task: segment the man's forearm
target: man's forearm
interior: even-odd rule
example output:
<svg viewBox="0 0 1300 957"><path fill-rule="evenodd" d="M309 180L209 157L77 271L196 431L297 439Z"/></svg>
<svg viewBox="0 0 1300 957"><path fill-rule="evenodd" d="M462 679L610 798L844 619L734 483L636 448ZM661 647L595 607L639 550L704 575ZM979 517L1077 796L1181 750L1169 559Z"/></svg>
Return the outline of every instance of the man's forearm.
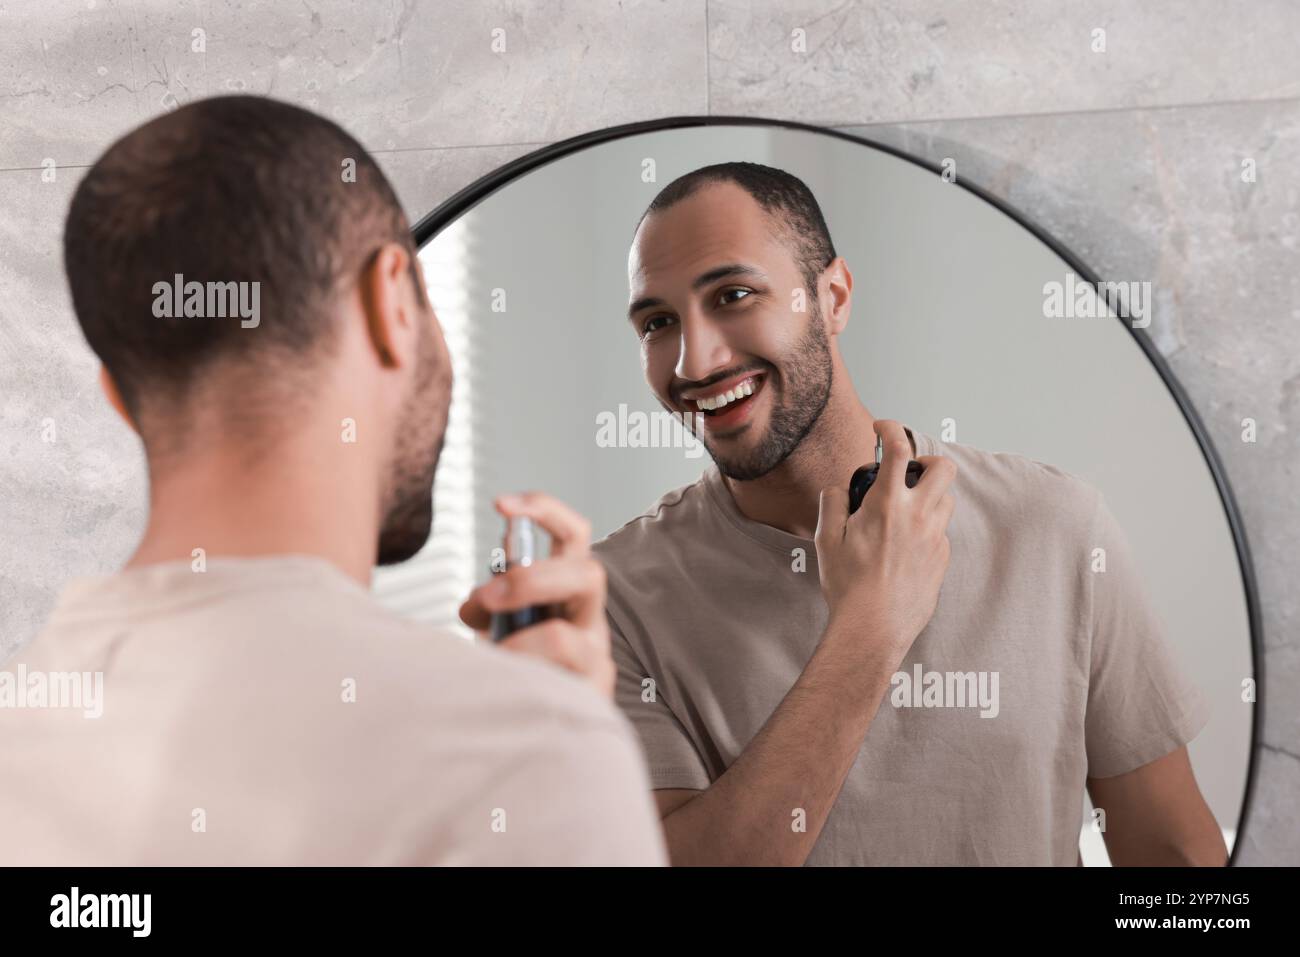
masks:
<svg viewBox="0 0 1300 957"><path fill-rule="evenodd" d="M1103 836L1113 866L1224 866L1229 855L1222 831L1198 787L1185 744L1164 756L1124 774L1105 778L1088 778L1087 786L1094 808L1105 809L1108 826Z"/></svg>
<svg viewBox="0 0 1300 957"><path fill-rule="evenodd" d="M802 865L816 842L901 659L895 643L867 633L858 625L832 622L797 682L741 755L712 786L665 816L663 823L673 865Z"/></svg>

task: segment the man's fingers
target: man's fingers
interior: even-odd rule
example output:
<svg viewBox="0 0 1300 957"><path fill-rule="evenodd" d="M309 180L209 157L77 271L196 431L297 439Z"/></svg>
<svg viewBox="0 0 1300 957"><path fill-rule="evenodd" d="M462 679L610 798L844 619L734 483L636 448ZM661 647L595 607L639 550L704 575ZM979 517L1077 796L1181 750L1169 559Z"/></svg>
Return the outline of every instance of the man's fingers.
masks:
<svg viewBox="0 0 1300 957"><path fill-rule="evenodd" d="M585 672L597 650L587 634L570 623L562 620L551 619L515 632L498 643L499 647L540 657L580 674Z"/></svg>
<svg viewBox="0 0 1300 957"><path fill-rule="evenodd" d="M524 516L533 519L550 534L552 541L551 556L586 556L590 550L591 527L589 521L583 516L555 498L539 491L497 496L495 504L499 512L506 517Z"/></svg>
<svg viewBox="0 0 1300 957"><path fill-rule="evenodd" d="M462 622L476 631L484 631L490 627L490 613L486 608L476 597L477 589L460 605L459 616Z"/></svg>
<svg viewBox="0 0 1300 957"><path fill-rule="evenodd" d="M945 530L948 526L955 508L955 499L953 495L949 494L943 494L935 508L935 513Z"/></svg>
<svg viewBox="0 0 1300 957"><path fill-rule="evenodd" d="M563 557L546 559L529 566L517 566L497 575L472 592L462 608L461 619L472 626L495 612L511 611L534 605L563 605L565 617L580 627L589 627L603 619L606 578L603 566L594 558Z"/></svg>
<svg viewBox="0 0 1300 957"><path fill-rule="evenodd" d="M885 491L890 492L896 489L906 489L905 478L907 465L911 459L911 445L902 424L895 420L875 419L873 428L883 441L882 463L875 484L883 484Z"/></svg>
<svg viewBox="0 0 1300 957"><path fill-rule="evenodd" d="M492 612L512 610L538 604L563 604L568 617L583 625L602 617L605 591L604 568L590 558L590 524L583 516L551 496L538 492L499 495L494 504L504 517L529 517L548 532L551 538L550 558L536 560L533 565L516 567L497 575L471 593L459 610L461 620L477 631L489 627ZM595 567L586 567L581 563L589 563Z"/></svg>
<svg viewBox="0 0 1300 957"><path fill-rule="evenodd" d="M912 492L920 495L924 504L929 505L936 503L945 495L957 475L957 466L949 457L938 455L927 455L916 458L923 465L923 472Z"/></svg>

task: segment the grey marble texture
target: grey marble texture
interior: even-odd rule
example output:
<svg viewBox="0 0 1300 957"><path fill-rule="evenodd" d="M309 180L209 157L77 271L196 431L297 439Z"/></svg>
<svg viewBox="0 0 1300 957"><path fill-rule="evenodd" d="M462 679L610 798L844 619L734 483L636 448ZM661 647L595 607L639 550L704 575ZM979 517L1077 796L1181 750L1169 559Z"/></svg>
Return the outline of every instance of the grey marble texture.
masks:
<svg viewBox="0 0 1300 957"><path fill-rule="evenodd" d="M1218 0L1164 0L1139 4L1110 0L1073 0L1069 4L1010 0L958 3L942 0L883 0L735 2L709 2L710 108L714 114L770 115L778 103L784 115L823 125L998 116L1282 98L1300 95L1300 76L1295 67L1295 39L1300 30L1300 6L1288 0L1261 0L1253 3ZM1104 30L1105 51L1094 50L1094 30Z"/></svg>
<svg viewBox="0 0 1300 957"><path fill-rule="evenodd" d="M97 396L96 367L71 312L61 268L61 222L78 176L116 136L181 102L224 92L261 92L314 108L347 126L379 157L413 220L497 165L566 136L645 118L703 113L763 116L836 126L935 161L956 159L958 175L987 189L1053 234L1104 278L1150 280L1161 293L1151 333L1204 420L1234 488L1254 553L1267 644L1258 777L1238 860L1245 864L1300 864L1300 548L1300 184L1299 4L1288 0L1040 3L1031 0L747 3L694 0L544 3L187 2L84 0L0 3L0 593L0 658L32 638L68 577L111 570L128 553L144 521L145 474L135 438ZM1241 418L1259 421L1258 443L1240 441ZM1258 182L1240 182L1243 158L1256 160ZM1097 27L1106 29L1106 53L1090 49ZM54 183L41 181L47 158L59 166ZM492 51L493 30L504 30L505 53ZM804 52L791 49L795 30L803 30ZM194 52L195 30L203 30L204 52ZM49 420L56 440L42 441Z"/></svg>
<svg viewBox="0 0 1300 957"><path fill-rule="evenodd" d="M372 150L547 142L596 128L648 117L704 112L707 92L698 80L706 71L705 10L697 0L627 3L613 9L597 2L559 5L502 2L358 4L352 0L181 3L161 1L53 0L0 6L0 81L5 135L0 141L0 167L37 167L45 156L65 165L89 164L115 136L180 102L230 92L260 93L299 103L342 123ZM201 29L204 53L194 52L195 31ZM504 41L504 52L493 52L494 40Z"/></svg>

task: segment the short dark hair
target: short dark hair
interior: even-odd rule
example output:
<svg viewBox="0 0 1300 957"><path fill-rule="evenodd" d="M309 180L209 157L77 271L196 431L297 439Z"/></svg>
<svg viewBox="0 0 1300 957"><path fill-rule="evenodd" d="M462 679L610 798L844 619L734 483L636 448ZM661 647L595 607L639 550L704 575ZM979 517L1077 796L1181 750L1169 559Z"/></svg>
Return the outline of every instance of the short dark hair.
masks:
<svg viewBox="0 0 1300 957"><path fill-rule="evenodd" d="M651 213L669 208L709 184L730 182L745 190L764 210L775 218L787 234L807 288L815 300L818 276L837 255L822 211L813 193L801 179L783 170L751 162L726 162L696 169L673 180L655 197L641 217L641 222Z"/></svg>
<svg viewBox="0 0 1300 957"><path fill-rule="evenodd" d="M225 96L197 101L148 122L115 142L94 164L78 186L69 208L64 237L65 266L75 310L86 339L112 376L132 418L180 407L204 372L233 359L249 382L292 388L307 381L310 360L337 343L337 323L330 321L338 295L386 241L404 244L411 253L413 280L415 251L407 220L389 183L362 145L335 123L296 106L257 96ZM201 283L258 282L260 323L247 329L238 321L156 317L154 283L172 283L176 274Z"/></svg>

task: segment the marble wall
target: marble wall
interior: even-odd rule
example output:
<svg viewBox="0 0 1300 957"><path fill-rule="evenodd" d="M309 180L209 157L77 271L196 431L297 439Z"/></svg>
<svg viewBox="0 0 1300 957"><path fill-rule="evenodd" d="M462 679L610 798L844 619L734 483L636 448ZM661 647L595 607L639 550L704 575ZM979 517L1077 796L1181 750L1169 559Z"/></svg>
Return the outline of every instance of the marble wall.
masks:
<svg viewBox="0 0 1300 957"><path fill-rule="evenodd" d="M0 600L0 657L33 637L67 577L109 570L125 557L143 523L144 470L135 441L96 394L96 367L72 316L61 268L61 222L78 177L108 143L137 124L194 98L243 90L310 106L348 127L379 157L413 220L497 165L558 139L616 124L685 113L787 118L844 129L932 160L954 159L960 176L991 192L1052 233L1103 277L1151 279L1162 291L1150 333L1198 408L1234 487L1254 555L1263 613L1266 676L1256 785L1238 860L1244 864L1300 864L1300 536L1300 176L1300 5L1290 0L1075 0L1067 6L1016 0L958 4L929 0L735 2L715 0L430 3L410 0L363 4L350 0L212 2L15 0L0 6ZM1241 441L1241 421L1258 422L1258 442ZM1244 160L1254 161L1255 181L1242 182ZM57 441L40 440L48 420Z"/></svg>

